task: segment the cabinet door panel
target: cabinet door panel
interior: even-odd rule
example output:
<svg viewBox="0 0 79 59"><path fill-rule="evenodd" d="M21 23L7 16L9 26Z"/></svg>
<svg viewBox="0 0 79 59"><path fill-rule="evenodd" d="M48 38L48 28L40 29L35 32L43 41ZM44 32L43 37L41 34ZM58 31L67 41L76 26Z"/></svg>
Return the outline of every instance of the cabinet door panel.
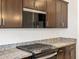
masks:
<svg viewBox="0 0 79 59"><path fill-rule="evenodd" d="M7 19L7 0L2 0L2 27L5 27L3 26L4 24L4 20Z"/></svg>
<svg viewBox="0 0 79 59"><path fill-rule="evenodd" d="M46 11L46 0L35 0L35 9L43 11Z"/></svg>
<svg viewBox="0 0 79 59"><path fill-rule="evenodd" d="M67 28L68 23L66 22L68 21L67 16L67 11L68 13L67 9L68 5L67 7L67 2L59 1L61 0L56 0L56 27L59 28Z"/></svg>
<svg viewBox="0 0 79 59"><path fill-rule="evenodd" d="M47 18L46 23L46 27L53 28L57 27L56 26L56 0L47 0Z"/></svg>
<svg viewBox="0 0 79 59"><path fill-rule="evenodd" d="M20 27L22 26L22 0L2 0L3 4L2 2L2 11L3 23L3 27L7 28Z"/></svg>
<svg viewBox="0 0 79 59"><path fill-rule="evenodd" d="M76 45L72 45L70 48L70 52L71 50L70 55L70 59L76 59Z"/></svg>
<svg viewBox="0 0 79 59"><path fill-rule="evenodd" d="M62 11L62 2L60 0L56 0L56 27L58 28L62 27L62 23L61 25L62 21L62 18L61 20L62 14L61 15Z"/></svg>
<svg viewBox="0 0 79 59"><path fill-rule="evenodd" d="M2 14L2 10L1 12L2 9L1 7L2 5L2 0L0 0L0 28L1 26L1 22L2 16L1 18Z"/></svg>
<svg viewBox="0 0 79 59"><path fill-rule="evenodd" d="M74 52L76 50L72 49L70 54L72 55L70 55L71 59L75 59L75 55Z"/></svg>
<svg viewBox="0 0 79 59"><path fill-rule="evenodd" d="M68 20L68 16L67 14L68 10L68 7L66 2L62 2L62 16L63 26L61 27L67 28L68 22L67 24Z"/></svg>
<svg viewBox="0 0 79 59"><path fill-rule="evenodd" d="M76 45L72 45L68 47L66 47L65 52L65 59L76 59Z"/></svg>
<svg viewBox="0 0 79 59"><path fill-rule="evenodd" d="M28 8L34 8L34 0L23 0L23 7Z"/></svg>
<svg viewBox="0 0 79 59"><path fill-rule="evenodd" d="M65 50L66 49L63 48L59 49L57 59L65 59Z"/></svg>
<svg viewBox="0 0 79 59"><path fill-rule="evenodd" d="M70 47L66 47L65 50L65 58L67 59L71 59L70 56Z"/></svg>
<svg viewBox="0 0 79 59"><path fill-rule="evenodd" d="M57 59L64 59L63 55L64 57L63 53L61 53L59 54Z"/></svg>

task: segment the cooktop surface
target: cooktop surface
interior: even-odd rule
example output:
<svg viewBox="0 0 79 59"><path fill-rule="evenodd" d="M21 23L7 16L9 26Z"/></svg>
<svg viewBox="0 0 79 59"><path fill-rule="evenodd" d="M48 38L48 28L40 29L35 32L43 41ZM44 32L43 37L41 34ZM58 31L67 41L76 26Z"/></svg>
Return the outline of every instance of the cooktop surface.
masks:
<svg viewBox="0 0 79 59"><path fill-rule="evenodd" d="M35 44L26 45L22 46L19 46L16 48L26 51L33 53L40 53L42 51L52 49L53 49L57 48L51 45L43 44L39 43L35 43Z"/></svg>

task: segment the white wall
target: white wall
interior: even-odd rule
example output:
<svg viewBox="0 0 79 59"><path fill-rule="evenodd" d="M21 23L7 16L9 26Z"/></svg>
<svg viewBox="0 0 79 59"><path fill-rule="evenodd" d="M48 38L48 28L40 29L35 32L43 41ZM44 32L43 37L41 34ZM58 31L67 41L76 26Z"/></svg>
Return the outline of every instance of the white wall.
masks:
<svg viewBox="0 0 79 59"><path fill-rule="evenodd" d="M77 35L78 33L77 40L77 49L76 47L77 53L77 59L79 59L79 0L78 1L77 5L78 9L77 8L78 12L77 15L78 15L77 19L78 18L77 26L78 24L77 28L77 32L78 30Z"/></svg>
<svg viewBox="0 0 79 59"><path fill-rule="evenodd" d="M66 29L57 29L59 28L55 29L56 28L52 29L54 28L50 29L0 29L0 45L7 44L15 43L20 42L24 42L36 40L43 39L51 38L56 37L69 37L76 38L77 36L77 28L76 30L77 26L77 13L76 9L77 11L76 7L77 9L76 4L77 3L76 0L69 0L68 14L68 28Z"/></svg>

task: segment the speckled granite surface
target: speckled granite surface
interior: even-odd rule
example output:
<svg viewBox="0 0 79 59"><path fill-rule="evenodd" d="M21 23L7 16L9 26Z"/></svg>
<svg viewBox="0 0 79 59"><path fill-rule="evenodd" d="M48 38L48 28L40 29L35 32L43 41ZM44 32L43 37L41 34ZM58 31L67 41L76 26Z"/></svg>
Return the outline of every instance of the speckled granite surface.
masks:
<svg viewBox="0 0 79 59"><path fill-rule="evenodd" d="M64 47L69 45L74 44L76 43L76 39L72 38L50 38L52 39L47 39L34 41L30 42L26 42L14 44L4 45L0 46L0 59L8 59L6 58L11 59L15 59L27 57L33 55L31 53L25 52L21 50L17 49L16 50L16 46L27 45L36 43L40 43L52 45L58 48ZM11 58L11 56L12 56L12 57Z"/></svg>
<svg viewBox="0 0 79 59"><path fill-rule="evenodd" d="M59 37L61 38L53 38L44 40L40 40L35 43L39 43L48 44L54 46L57 48L59 48L64 47L69 45L76 44L76 39L72 38L63 38Z"/></svg>
<svg viewBox="0 0 79 59"><path fill-rule="evenodd" d="M27 52L14 48L10 49L9 49L2 52L0 52L0 59L21 59L25 57L28 57L32 55L31 53Z"/></svg>
<svg viewBox="0 0 79 59"><path fill-rule="evenodd" d="M25 42L13 44L3 45L0 46L0 51L4 51L9 49L14 48L17 46L26 45L37 43L45 43L45 44L49 43L50 44L51 43L52 44L64 42L62 43L68 43L72 42L76 43L77 40L74 38L64 38L60 37L58 38L52 38L48 39L40 40L29 42Z"/></svg>

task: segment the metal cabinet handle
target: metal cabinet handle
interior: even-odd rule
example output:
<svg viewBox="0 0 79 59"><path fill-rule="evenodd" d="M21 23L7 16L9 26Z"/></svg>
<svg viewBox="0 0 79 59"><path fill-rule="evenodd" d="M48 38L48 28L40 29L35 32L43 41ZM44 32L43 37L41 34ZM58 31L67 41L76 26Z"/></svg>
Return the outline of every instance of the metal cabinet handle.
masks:
<svg viewBox="0 0 79 59"><path fill-rule="evenodd" d="M64 22L62 22L62 26L64 27Z"/></svg>
<svg viewBox="0 0 79 59"><path fill-rule="evenodd" d="M70 49L73 49L74 47L75 46L71 46Z"/></svg>
<svg viewBox="0 0 79 59"><path fill-rule="evenodd" d="M3 18L1 20L1 26L4 26L5 24L5 22Z"/></svg>
<svg viewBox="0 0 79 59"><path fill-rule="evenodd" d="M3 17L1 20L1 26L3 26Z"/></svg>
<svg viewBox="0 0 79 59"><path fill-rule="evenodd" d="M0 27L2 24L1 25L2 21L1 23L2 19L1 18L0 23Z"/></svg>
<svg viewBox="0 0 79 59"><path fill-rule="evenodd" d="M48 20L46 23L46 26L48 26L49 22L48 24Z"/></svg>
<svg viewBox="0 0 79 59"><path fill-rule="evenodd" d="M60 53L64 52L62 51L64 50L59 50Z"/></svg>
<svg viewBox="0 0 79 59"><path fill-rule="evenodd" d="M5 24L5 22L3 18L2 19L2 26L6 25Z"/></svg>
<svg viewBox="0 0 79 59"><path fill-rule="evenodd" d="M61 22L60 25L62 27L66 26L65 25L64 22Z"/></svg>
<svg viewBox="0 0 79 59"><path fill-rule="evenodd" d="M3 18L2 19L2 24L4 27L5 23L5 22Z"/></svg>

